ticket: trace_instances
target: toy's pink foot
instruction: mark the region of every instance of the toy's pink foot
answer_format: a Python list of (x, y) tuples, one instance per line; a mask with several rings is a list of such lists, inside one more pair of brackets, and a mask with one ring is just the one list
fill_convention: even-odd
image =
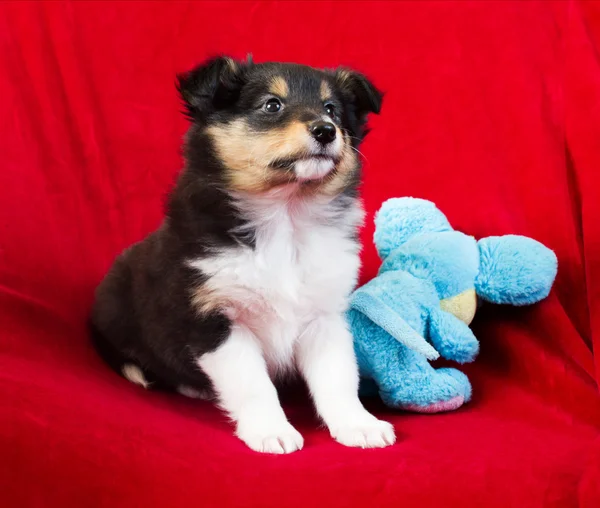
[(405, 410), (410, 411), (422, 413), (435, 413), (455, 410), (462, 406), (464, 402), (464, 396), (456, 396), (449, 400), (436, 403), (427, 406), (407, 405), (403, 407)]

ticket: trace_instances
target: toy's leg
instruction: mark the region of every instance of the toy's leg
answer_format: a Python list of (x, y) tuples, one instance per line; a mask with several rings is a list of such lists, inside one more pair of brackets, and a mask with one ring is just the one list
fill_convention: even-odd
[(470, 400), (472, 391), (470, 383), (465, 374), (453, 368), (448, 368), (434, 369), (430, 367), (434, 373), (431, 377), (429, 383), (418, 396), (403, 395), (406, 400), (412, 398), (413, 402), (406, 402), (402, 403), (401, 407), (408, 411), (427, 413), (434, 413), (455, 410)]
[[(362, 376), (373, 380), (379, 388), (379, 393), (383, 401), (389, 406), (417, 412), (438, 412), (456, 409), (471, 398), (471, 386), (466, 376), (455, 369), (434, 369), (422, 355), (407, 348), (367, 319), (354, 329), (361, 329), (365, 333), (354, 341)], [(363, 319), (359, 316), (352, 316), (352, 319)]]
[(424, 357), (398, 343), (394, 355), (398, 363), (396, 369), (375, 378), (380, 388), (380, 395), (386, 404), (395, 407), (400, 407), (407, 410), (427, 413), (445, 411), (456, 409), (471, 398), (471, 387), (466, 375), (455, 369), (434, 369)]

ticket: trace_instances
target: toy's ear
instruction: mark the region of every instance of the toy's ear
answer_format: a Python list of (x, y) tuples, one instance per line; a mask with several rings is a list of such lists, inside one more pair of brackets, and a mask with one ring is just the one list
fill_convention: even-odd
[(411, 237), (417, 234), (428, 232), (452, 231), (451, 227), (443, 213), (430, 201), (415, 198), (406, 197), (402, 198), (393, 198), (385, 201), (376, 215), (374, 241), (381, 260), (385, 259), (391, 251), (404, 243)]
[(478, 242), (480, 254), (480, 270), (475, 282), (476, 292), (484, 300), (496, 304), (528, 305), (538, 302), (547, 297), (551, 289), (557, 273), (557, 258), (553, 251), (533, 239), (521, 236), (511, 235), (484, 238)]
[(379, 298), (371, 291), (369, 286), (364, 286), (354, 292), (351, 298), (350, 306), (363, 314), (373, 322), (401, 343), (411, 349), (424, 355), (427, 359), (432, 360), (439, 358), (439, 353), (396, 312)]

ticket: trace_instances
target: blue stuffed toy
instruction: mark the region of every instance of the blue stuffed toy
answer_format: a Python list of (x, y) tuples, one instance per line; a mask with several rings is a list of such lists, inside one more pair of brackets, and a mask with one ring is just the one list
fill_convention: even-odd
[(469, 326), (480, 302), (521, 306), (539, 302), (549, 294), (557, 272), (557, 258), (552, 251), (531, 238), (512, 235), (489, 237), (477, 241), (472, 237), (452, 229), (446, 217), (429, 201), (412, 198), (393, 198), (384, 203), (375, 218), (375, 244), (382, 261), (378, 276), (352, 293), (348, 317), (355, 343), (355, 349), (361, 373), (361, 395), (379, 394), (385, 404), (394, 408), (427, 413), (453, 410), (470, 400), (472, 388), (466, 375), (454, 368), (433, 368), (429, 362), (440, 357), (461, 363), (474, 361), (480, 346)]

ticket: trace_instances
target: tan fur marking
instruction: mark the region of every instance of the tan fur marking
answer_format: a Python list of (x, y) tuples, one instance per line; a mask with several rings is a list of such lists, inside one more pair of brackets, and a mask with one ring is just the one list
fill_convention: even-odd
[[(281, 185), (294, 182), (295, 178), (293, 174), (270, 166), (276, 159), (292, 158), (304, 155), (309, 137), (306, 125), (301, 122), (293, 122), (281, 128), (262, 133), (252, 131), (243, 119), (227, 124), (215, 125), (208, 128), (207, 132), (213, 141), (218, 155), (227, 168), (229, 181), (232, 189), (238, 191), (256, 193), (264, 192)], [(335, 170), (321, 181), (308, 182), (300, 186), (300, 192), (304, 194), (320, 194), (334, 196), (343, 191), (350, 181), (358, 167), (359, 163), (357, 155), (350, 145), (349, 139), (345, 135), (341, 158)], [(214, 301), (215, 299), (206, 294), (201, 297), (202, 302)], [(201, 307), (208, 310), (218, 303), (202, 303)], [(337, 135), (342, 137), (342, 133), (338, 128)]]
[(349, 183), (355, 172), (358, 168), (359, 164), (358, 158), (356, 153), (349, 144), (349, 140), (345, 137), (343, 150), (341, 159), (336, 168), (336, 171), (332, 173), (330, 178), (326, 178), (318, 190), (320, 193), (331, 196), (334, 196), (342, 192)]
[(228, 169), (231, 185), (236, 190), (250, 192), (262, 192), (293, 180), (293, 175), (279, 169), (271, 168), (270, 164), (277, 159), (288, 158), (303, 155), (306, 149), (309, 134), (305, 124), (298, 122), (293, 122), (281, 128), (262, 133), (252, 131), (243, 120), (237, 120), (229, 124), (211, 126), (206, 131), (213, 140), (217, 153)]
[(286, 98), (289, 93), (289, 88), (288, 84), (284, 78), (280, 76), (275, 76), (272, 81), (271, 80), (269, 91), (274, 95), (281, 98)]
[(339, 82), (343, 84), (345, 82), (351, 77), (351, 72), (347, 70), (343, 69), (341, 69), (337, 71), (337, 77)]
[(142, 388), (149, 389), (150, 383), (146, 379), (141, 369), (133, 364), (127, 363), (122, 366), (122, 373), (125, 378), (131, 382), (138, 385), (144, 387)]
[(189, 386), (185, 385), (178, 385), (177, 390), (180, 394), (190, 398), (205, 400), (209, 400), (211, 397), (210, 390), (197, 390)]
[(238, 65), (236, 61), (226, 56), (225, 61), (230, 70), (235, 73), (238, 69)]
[(194, 308), (196, 308), (197, 312), (204, 315), (209, 314), (223, 306), (224, 302), (218, 295), (204, 284), (198, 287), (193, 291), (191, 301)]
[(320, 88), (320, 99), (324, 101), (330, 98), (331, 98), (332, 93), (328, 83), (324, 79), (321, 83)]

